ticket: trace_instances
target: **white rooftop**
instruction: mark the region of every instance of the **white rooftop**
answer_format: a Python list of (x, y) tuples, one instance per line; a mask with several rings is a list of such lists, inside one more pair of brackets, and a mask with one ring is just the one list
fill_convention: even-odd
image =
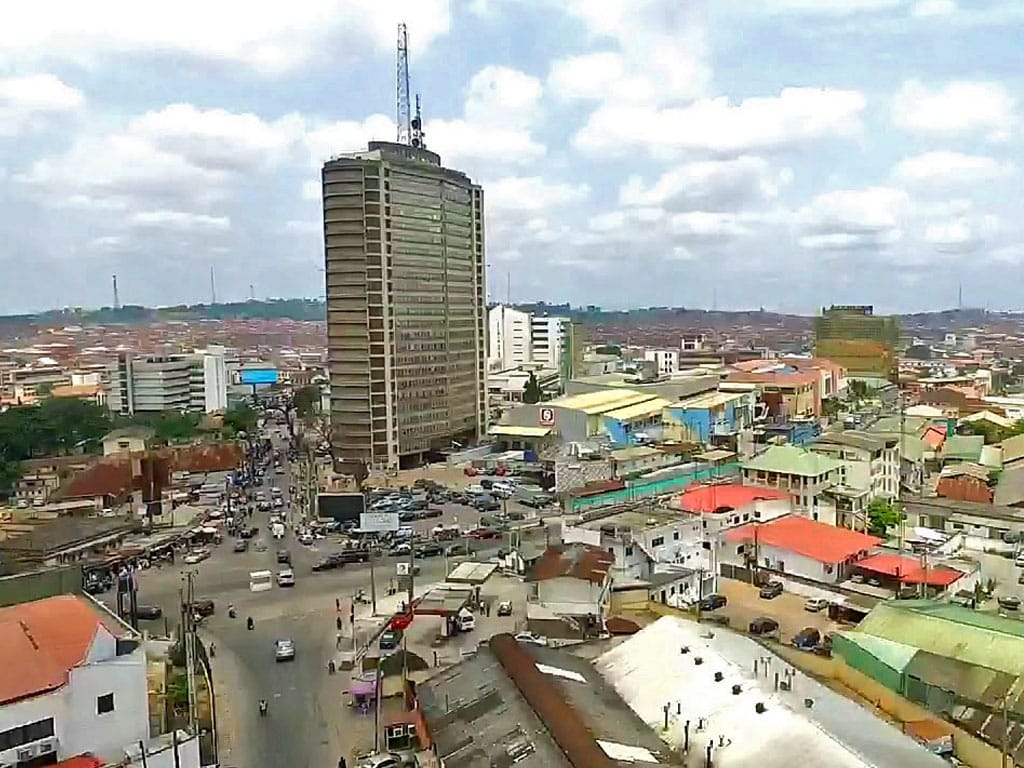
[[(694, 768), (704, 765), (707, 742), (715, 742), (712, 759), (716, 768), (790, 768), (798, 754), (800, 764), (836, 768), (949, 768), (943, 760), (864, 709), (796, 671), (785, 662), (749, 638), (724, 629), (666, 616), (598, 658), (595, 666), (634, 711), (676, 749), (683, 745), (685, 722), (690, 721), (690, 749), (685, 764)], [(774, 691), (775, 674), (792, 681), (791, 692)], [(666, 703), (670, 706), (668, 731), (663, 730)], [(755, 660), (763, 674), (754, 676)], [(765, 706), (763, 714), (755, 711), (759, 702)], [(740, 694), (733, 694), (733, 685), (740, 685)], [(722, 673), (723, 680), (715, 681), (715, 673)], [(813, 701), (810, 708), (805, 707), (805, 698)]]

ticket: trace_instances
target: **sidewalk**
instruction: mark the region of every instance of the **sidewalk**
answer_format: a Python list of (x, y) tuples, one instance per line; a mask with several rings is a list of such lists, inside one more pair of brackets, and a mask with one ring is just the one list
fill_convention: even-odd
[[(343, 626), (341, 646), (337, 647), (333, 657), (336, 665), (341, 670), (350, 669), (357, 665), (372, 644), (386, 627), (388, 622), (408, 599), (408, 593), (403, 591), (394, 595), (378, 597), (376, 615), (369, 605), (357, 605), (355, 612), (355, 627), (350, 626), (347, 616), (343, 616)], [(418, 599), (444, 582), (430, 582), (422, 585), (416, 584), (414, 590), (414, 599)], [(353, 641), (353, 629), (356, 636)]]

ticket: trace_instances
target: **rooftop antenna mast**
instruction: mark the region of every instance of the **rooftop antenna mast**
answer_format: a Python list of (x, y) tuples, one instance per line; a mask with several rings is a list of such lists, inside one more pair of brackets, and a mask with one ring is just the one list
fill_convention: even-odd
[(217, 302), (214, 267), (212, 265), (210, 268), (210, 279), (211, 301), (211, 305), (215, 305)]
[(113, 293), (113, 309), (117, 310), (120, 309), (119, 292), (118, 294), (117, 276), (116, 274), (112, 275)]
[(410, 96), (407, 28), (405, 23), (399, 23), (398, 27), (397, 48), (397, 107), (396, 112), (397, 134), (397, 143), (407, 145), (411, 143), (412, 133), (411, 129)]
[(415, 114), (411, 123), (412, 131), (411, 135), (412, 137), (411, 142), (414, 147), (425, 149), (426, 147), (421, 114), (421, 99), (420, 94), (416, 94), (415, 99)]

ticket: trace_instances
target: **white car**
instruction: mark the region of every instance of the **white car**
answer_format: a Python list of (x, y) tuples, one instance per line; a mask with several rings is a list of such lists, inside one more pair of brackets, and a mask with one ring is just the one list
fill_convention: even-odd
[(295, 656), (295, 647), (294, 642), (290, 639), (280, 639), (275, 642), (275, 658), (278, 662), (283, 661), (294, 660)]
[(291, 587), (295, 585), (295, 577), (292, 569), (287, 569), (280, 571), (277, 575), (277, 582), (279, 587)]
[(209, 557), (210, 553), (205, 550), (194, 550), (183, 558), (183, 563), (190, 565), (198, 564)]
[(395, 753), (377, 753), (360, 759), (357, 764), (357, 768), (400, 768), (405, 764), (401, 756)]
[(548, 646), (549, 642), (547, 638), (542, 636), (537, 635), (531, 632), (521, 632), (514, 635), (515, 640), (521, 643), (539, 646)]
[(826, 609), (830, 604), (828, 600), (823, 598), (811, 598), (806, 601), (804, 605), (804, 610), (810, 612), (819, 612)]

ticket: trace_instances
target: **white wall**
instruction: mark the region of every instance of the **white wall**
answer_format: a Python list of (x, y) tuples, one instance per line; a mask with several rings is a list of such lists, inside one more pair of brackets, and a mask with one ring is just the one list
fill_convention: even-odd
[(587, 580), (569, 577), (558, 577), (537, 582), (537, 600), (546, 607), (556, 613), (577, 616), (589, 614), (602, 615), (608, 599), (607, 585), (593, 583)]
[[(14, 703), (0, 708), (0, 731), (48, 718), (53, 718), (59, 758), (64, 759), (87, 751), (108, 759), (122, 758), (124, 746), (149, 738), (147, 687), (144, 651), (139, 647), (130, 655), (88, 664), (71, 671), (68, 684), (57, 691)], [(100, 716), (97, 712), (97, 697), (114, 692), (114, 711)], [(0, 762), (7, 761), (5, 754), (0, 757)], [(89, 655), (97, 655), (95, 647)]]
[(678, 351), (672, 350), (646, 350), (643, 358), (647, 361), (654, 362), (658, 373), (667, 375), (678, 372), (679, 368), (679, 355)]
[(206, 414), (227, 409), (227, 389), (228, 385), (226, 364), (223, 352), (219, 354), (207, 354), (203, 356), (204, 404)]
[(531, 318), (531, 314), (498, 304), (488, 311), (488, 359), (499, 361), (502, 368), (512, 368), (530, 362), (533, 356)]

